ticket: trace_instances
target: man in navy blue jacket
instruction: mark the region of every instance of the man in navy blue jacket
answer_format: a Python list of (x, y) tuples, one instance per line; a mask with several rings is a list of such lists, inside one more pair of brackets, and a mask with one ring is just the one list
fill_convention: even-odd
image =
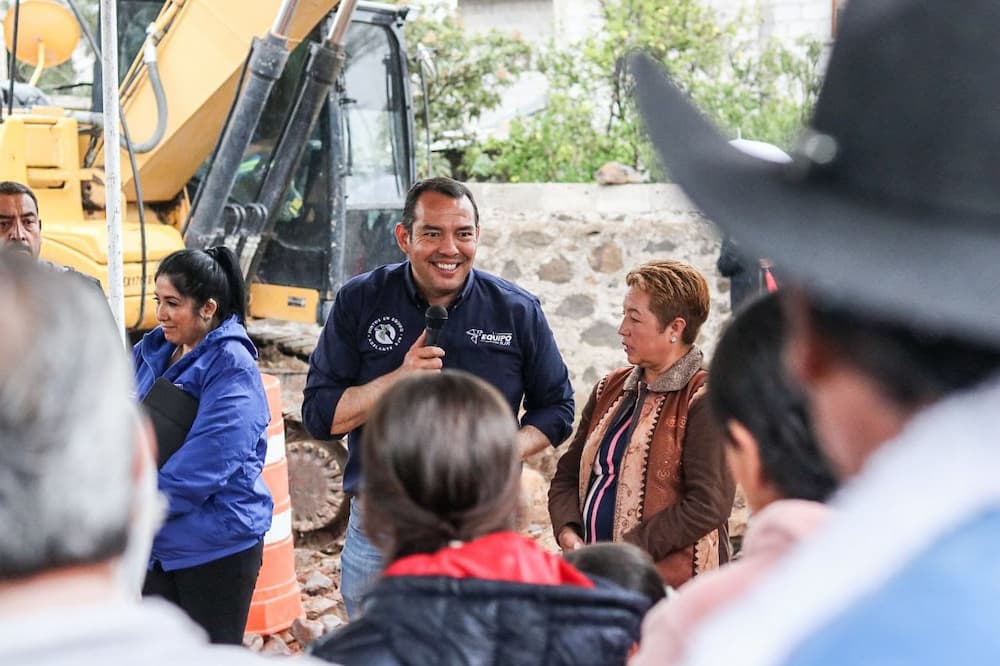
[[(465, 370), (493, 384), (506, 398), (514, 415), (521, 412), (519, 436), (522, 459), (562, 442), (571, 432), (574, 411), (573, 394), (566, 368), (537, 298), (506, 280), (472, 268), (479, 239), (479, 215), (472, 194), (463, 184), (448, 178), (435, 178), (417, 182), (408, 193), (401, 222), (395, 229), (396, 239), (408, 261), (382, 267), (349, 281), (341, 288), (312, 357), (302, 408), (305, 425), (314, 437), (328, 439), (348, 434), (349, 459), (344, 477), (345, 492), (354, 495), (359, 491), (361, 430), (371, 408), (386, 390), (404, 376), (450, 368)], [(358, 505), (353, 502), (341, 564), (341, 589), (349, 616), (355, 616), (361, 597), (381, 569), (381, 558), (362, 533)], [(425, 311), (434, 304), (448, 308), (447, 321), (435, 346), (425, 345)]]

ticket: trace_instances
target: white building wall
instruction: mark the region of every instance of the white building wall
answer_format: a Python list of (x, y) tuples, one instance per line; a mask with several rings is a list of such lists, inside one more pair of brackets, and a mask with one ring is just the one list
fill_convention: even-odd
[(463, 23), (471, 32), (483, 32), (493, 29), (509, 34), (516, 34), (533, 43), (544, 43), (553, 36), (554, 21), (553, 0), (459, 0), (458, 7)]
[[(493, 28), (512, 34), (517, 34), (537, 45), (554, 38), (559, 45), (572, 44), (600, 27), (600, 0), (457, 0), (457, 6), (464, 23), (471, 31), (483, 31)], [(707, 4), (717, 10), (724, 19), (730, 19), (742, 10), (760, 12), (760, 38), (765, 39), (773, 36), (789, 44), (804, 36), (825, 41), (831, 39), (833, 6), (845, 4), (844, 0), (704, 0)]]
[(808, 37), (825, 42), (831, 38), (833, 5), (838, 4), (833, 0), (760, 0), (756, 3), (751, 0), (708, 0), (709, 5), (718, 10), (723, 16), (732, 17), (741, 10), (758, 11), (761, 19), (760, 36), (762, 40), (774, 37), (787, 44), (792, 44), (801, 37)]

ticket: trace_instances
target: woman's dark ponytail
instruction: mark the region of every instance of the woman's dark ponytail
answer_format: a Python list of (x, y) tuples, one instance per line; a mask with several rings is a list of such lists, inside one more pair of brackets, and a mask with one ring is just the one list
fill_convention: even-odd
[(156, 279), (164, 275), (169, 277), (176, 290), (183, 296), (193, 299), (195, 306), (200, 309), (209, 299), (216, 300), (217, 306), (215, 321), (217, 326), (235, 314), (241, 325), (245, 326), (247, 311), (247, 289), (236, 257), (230, 249), (224, 246), (217, 246), (205, 250), (187, 249), (174, 252), (161, 261), (156, 274)]
[(227, 246), (216, 246), (205, 250), (218, 264), (225, 275), (228, 286), (228, 306), (222, 320), (235, 313), (240, 323), (245, 326), (247, 310), (247, 290), (238, 261), (234, 253)]

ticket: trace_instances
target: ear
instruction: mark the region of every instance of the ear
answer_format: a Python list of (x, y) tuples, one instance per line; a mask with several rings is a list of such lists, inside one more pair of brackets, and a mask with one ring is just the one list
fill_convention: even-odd
[(681, 341), (683, 333), (686, 328), (686, 320), (681, 317), (676, 317), (667, 325), (667, 333)]
[(727, 460), (733, 475), (743, 488), (752, 511), (757, 511), (774, 499), (771, 487), (765, 476), (761, 462), (758, 442), (749, 430), (739, 421), (732, 419), (725, 424), (730, 440), (727, 450)]
[(833, 362), (832, 352), (822, 342), (811, 321), (807, 297), (802, 291), (794, 290), (786, 293), (782, 299), (784, 313), (788, 327), (788, 334), (784, 352), (784, 362), (790, 376), (806, 389), (815, 384), (820, 382), (830, 373)]
[[(394, 229), (395, 238), (398, 246), (403, 253), (408, 255), (410, 237), (410, 233), (403, 224), (397, 223)], [(478, 229), (477, 231), (477, 238), (478, 236)]]
[(210, 298), (202, 306), (200, 310), (201, 316), (210, 321), (215, 315), (218, 309), (218, 303), (214, 299)]

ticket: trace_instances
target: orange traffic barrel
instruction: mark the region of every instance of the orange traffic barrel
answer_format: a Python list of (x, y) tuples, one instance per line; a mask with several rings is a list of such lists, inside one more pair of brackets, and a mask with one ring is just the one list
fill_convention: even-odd
[(297, 617), (304, 615), (295, 569), (291, 513), (283, 418), (281, 404), (280, 382), (276, 376), (261, 374), (270, 410), (271, 419), (267, 430), (268, 440), (267, 451), (262, 476), (272, 494), (274, 503), (272, 524), (264, 539), (263, 561), (252, 600), (245, 632), (266, 635), (274, 634), (288, 629)]

